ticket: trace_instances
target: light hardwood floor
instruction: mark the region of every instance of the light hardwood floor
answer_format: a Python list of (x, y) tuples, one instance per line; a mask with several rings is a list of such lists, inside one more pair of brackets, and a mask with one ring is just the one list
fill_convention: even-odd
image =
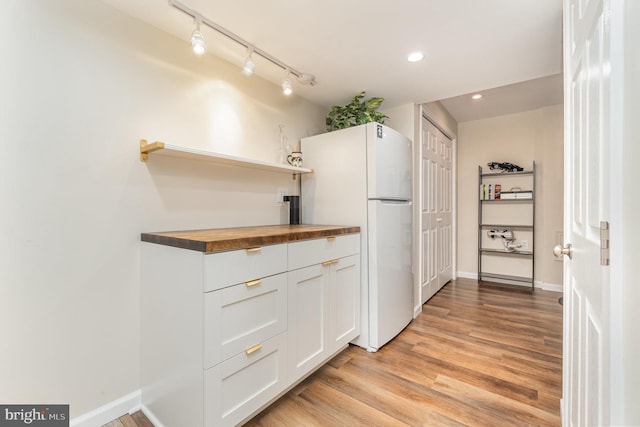
[(509, 288), (485, 285), (478, 287), (476, 281), (460, 279), (447, 285), (423, 306), (422, 312), (399, 336), (376, 353), (369, 353), (358, 347), (350, 347), (252, 420), (245, 426), (421, 426), (458, 425), (479, 426), (560, 425), (559, 402), (561, 396), (562, 308), (558, 303), (559, 293), (536, 290), (533, 294), (517, 287)]
[[(561, 396), (562, 308), (558, 303), (559, 293), (536, 290), (533, 294), (520, 287), (477, 285), (476, 281), (460, 279), (447, 285), (423, 306), (422, 312), (399, 336), (376, 353), (370, 353), (358, 347), (351, 346), (247, 423), (247, 427), (284, 426), (560, 426), (559, 401)], [(132, 424), (131, 427), (147, 427), (147, 424)]]
[(140, 410), (130, 415), (127, 414), (102, 426), (103, 427), (154, 427), (152, 423), (148, 419)]

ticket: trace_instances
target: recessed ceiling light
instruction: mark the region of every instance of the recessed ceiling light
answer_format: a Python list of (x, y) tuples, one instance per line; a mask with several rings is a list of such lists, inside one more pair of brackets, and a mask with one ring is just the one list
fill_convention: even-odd
[(418, 62), (420, 61), (424, 58), (424, 54), (421, 52), (413, 52), (409, 54), (407, 60), (410, 62)]
[(482, 98), (482, 94), (481, 94), (477, 93), (479, 94), (474, 94), (472, 97), (473, 100), (477, 100)]

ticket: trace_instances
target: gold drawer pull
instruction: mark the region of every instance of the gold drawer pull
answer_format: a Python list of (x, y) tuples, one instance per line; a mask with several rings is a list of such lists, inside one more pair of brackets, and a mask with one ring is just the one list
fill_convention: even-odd
[(322, 262), (322, 266), (326, 266), (325, 267), (330, 265), (334, 262), (330, 260), (331, 261), (328, 261)]
[(328, 236), (326, 239), (329, 241), (333, 241), (337, 238), (334, 236)]
[(245, 285), (248, 287), (254, 286), (260, 284), (261, 282), (260, 278), (255, 280), (249, 281), (250, 282), (245, 282)]
[(251, 253), (260, 252), (262, 248), (260, 247), (254, 247), (250, 248), (247, 248), (246, 251), (247, 253)]
[(332, 264), (336, 264), (339, 263), (339, 259), (336, 259), (331, 261)]
[(245, 350), (245, 352), (248, 356), (249, 355), (261, 349), (262, 348), (262, 344), (258, 343)]

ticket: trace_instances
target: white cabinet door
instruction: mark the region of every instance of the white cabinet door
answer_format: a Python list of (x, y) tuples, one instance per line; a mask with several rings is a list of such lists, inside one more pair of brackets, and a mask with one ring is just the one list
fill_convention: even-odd
[(329, 309), (330, 300), (329, 289), (330, 267), (318, 264), (289, 272), (288, 285), (288, 332), (289, 340), (288, 351), (289, 367), (288, 371), (290, 382), (296, 381), (325, 360), (330, 353), (329, 318), (330, 314)]
[(204, 369), (209, 368), (266, 340), (286, 330), (287, 326), (287, 274), (283, 273), (233, 286), (204, 294)]
[[(204, 399), (205, 427), (219, 427), (236, 426), (261, 407), (282, 392), (288, 386), (286, 364), (287, 352), (286, 348), (287, 334), (284, 332), (225, 361), (209, 369), (204, 372)], [(180, 411), (179, 406), (174, 409)]]
[(331, 314), (330, 318), (331, 322), (332, 352), (347, 344), (359, 335), (360, 329), (360, 259), (359, 255), (355, 255), (339, 259), (331, 265), (330, 276)]
[(213, 291), (237, 284), (285, 272), (287, 271), (287, 244), (276, 244), (264, 246), (203, 255), (204, 280), (203, 287), (204, 292)]

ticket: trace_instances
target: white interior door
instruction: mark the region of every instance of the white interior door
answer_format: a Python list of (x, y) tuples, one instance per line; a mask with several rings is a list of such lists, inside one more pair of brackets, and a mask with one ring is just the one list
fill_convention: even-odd
[(425, 302), (432, 296), (448, 281), (452, 279), (453, 249), (453, 227), (452, 214), (453, 184), (452, 180), (453, 150), (453, 142), (448, 138), (427, 119), (422, 118), (421, 177), (422, 192), (421, 197), (421, 303)]
[(422, 130), (421, 169), (421, 185), (422, 189), (421, 200), (421, 283), (421, 303), (424, 304), (437, 290), (437, 232), (435, 218), (437, 211), (437, 139), (426, 124), (431, 125), (425, 118), (423, 122)]
[(438, 290), (452, 279), (452, 249), (453, 245), (452, 238), (453, 234), (452, 225), (452, 194), (453, 196), (452, 169), (453, 145), (452, 141), (436, 128), (438, 151), (438, 182), (437, 213), (435, 217), (436, 225), (438, 233), (438, 243), (437, 247), (438, 259)]
[(601, 221), (609, 221), (609, 188), (608, 145), (610, 141), (610, 31), (608, 17), (608, 0), (565, 0), (565, 101), (566, 107), (565, 128), (565, 209), (564, 230), (565, 252), (572, 252), (572, 258), (566, 253), (564, 264), (564, 326), (563, 407), (563, 425), (609, 425), (610, 413), (610, 294), (609, 267), (601, 265)]

